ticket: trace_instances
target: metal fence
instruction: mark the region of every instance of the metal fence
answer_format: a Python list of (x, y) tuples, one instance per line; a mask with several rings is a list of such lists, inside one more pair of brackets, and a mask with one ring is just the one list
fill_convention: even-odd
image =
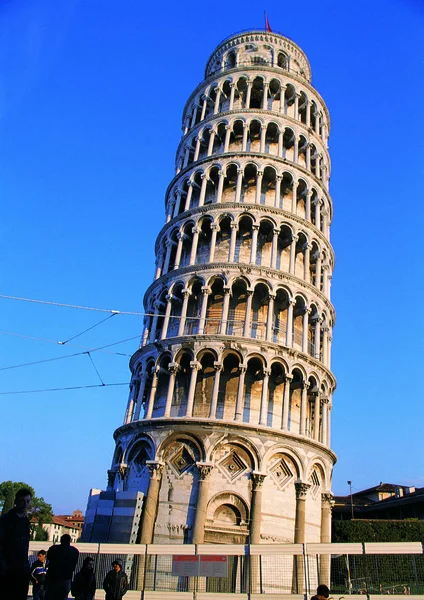
[[(367, 596), (369, 600), (381, 595), (406, 596), (424, 599), (424, 563), (423, 544), (413, 543), (288, 544), (234, 545), (204, 544), (200, 545), (80, 544), (74, 544), (80, 551), (77, 572), (81, 567), (83, 559), (87, 556), (93, 556), (98, 589), (102, 588), (103, 581), (115, 558), (121, 558), (128, 577), (131, 591), (126, 598), (152, 599), (171, 598), (199, 600), (219, 597), (237, 600), (254, 600), (263, 596), (276, 599), (291, 596), (301, 600), (314, 594), (318, 583), (328, 583), (334, 600), (338, 600), (348, 596), (353, 600)], [(182, 576), (173, 574), (173, 555), (196, 556), (226, 556), (227, 576), (217, 577)], [(42, 542), (30, 542), (30, 562), (36, 559), (37, 552), (44, 547)], [(103, 598), (101, 591), (95, 597)]]

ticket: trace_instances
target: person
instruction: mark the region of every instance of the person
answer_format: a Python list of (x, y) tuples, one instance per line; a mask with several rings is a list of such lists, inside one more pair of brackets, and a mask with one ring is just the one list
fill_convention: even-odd
[(9, 600), (27, 600), (30, 570), (28, 556), (30, 536), (30, 522), (27, 515), (31, 504), (31, 490), (22, 487), (15, 495), (14, 508), (0, 517), (0, 597)]
[(69, 534), (63, 534), (60, 539), (60, 544), (51, 546), (47, 553), (48, 568), (46, 579), (46, 589), (45, 600), (67, 600), (71, 586), (72, 576), (78, 560), (79, 553), (78, 549), (71, 545), (71, 538)]
[(123, 572), (123, 564), (121, 559), (115, 559), (112, 564), (112, 570), (107, 573), (103, 583), (103, 588), (106, 593), (106, 600), (121, 600), (129, 588), (127, 576), (125, 572)]
[(94, 600), (96, 589), (96, 579), (94, 573), (94, 561), (92, 557), (88, 556), (83, 561), (82, 569), (77, 574), (74, 579), (71, 586), (71, 593), (75, 598), (77, 600)]
[(329, 598), (330, 592), (329, 588), (324, 584), (320, 584), (317, 588), (316, 595), (311, 598), (311, 600), (326, 600)]
[(37, 555), (37, 560), (34, 561), (31, 566), (30, 571), (31, 580), (33, 584), (33, 600), (44, 600), (45, 592), (45, 582), (47, 570), (46, 563), (46, 550), (40, 550)]

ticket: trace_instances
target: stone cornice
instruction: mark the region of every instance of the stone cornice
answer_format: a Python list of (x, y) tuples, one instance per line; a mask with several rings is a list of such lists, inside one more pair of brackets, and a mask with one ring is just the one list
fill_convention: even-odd
[(175, 175), (169, 184), (165, 193), (165, 207), (168, 201), (168, 196), (172, 188), (179, 179), (185, 177), (188, 173), (193, 172), (200, 166), (209, 163), (215, 166), (221, 161), (230, 158), (238, 157), (247, 158), (256, 156), (257, 157), (268, 160), (271, 165), (275, 162), (280, 165), (282, 164), (290, 167), (311, 178), (311, 180), (315, 182), (325, 195), (329, 203), (330, 211), (331, 211), (330, 220), (332, 217), (332, 200), (329, 191), (319, 179), (310, 171), (298, 164), (283, 158), (264, 153), (252, 152), (231, 152), (227, 153), (221, 153), (217, 155), (208, 157), (195, 161)]
[(230, 203), (219, 203), (209, 204), (185, 211), (169, 221), (162, 228), (157, 237), (155, 245), (155, 253), (157, 254), (160, 250), (160, 242), (163, 235), (177, 223), (196, 215), (215, 214), (215, 212), (221, 215), (228, 211), (226, 209), (239, 209), (241, 213), (250, 213), (256, 211), (264, 213), (263, 216), (271, 215), (282, 216), (288, 221), (292, 221), (303, 227), (306, 225), (306, 229), (311, 229), (315, 236), (325, 244), (332, 258), (334, 269), (335, 259), (334, 252), (331, 243), (325, 236), (312, 222), (293, 214), (289, 211), (265, 205), (256, 204), (238, 203), (234, 202)]
[(278, 356), (284, 358), (287, 362), (287, 356), (294, 362), (298, 361), (311, 366), (312, 370), (317, 371), (322, 377), (322, 379), (326, 378), (331, 382), (333, 391), (336, 389), (336, 380), (334, 374), (319, 360), (299, 350), (278, 343), (237, 336), (233, 336), (217, 334), (198, 334), (194, 335), (177, 336), (152, 343), (148, 343), (137, 350), (130, 359), (129, 366), (132, 372), (136, 369), (137, 361), (146, 353), (150, 353), (154, 347), (157, 354), (165, 350), (175, 346), (179, 349), (189, 346), (193, 348), (195, 344), (200, 344), (205, 347), (205, 342), (208, 342), (207, 346), (216, 350), (217, 345), (222, 346), (222, 350), (232, 346), (239, 351), (241, 346), (243, 349), (250, 348), (258, 350), (258, 346), (263, 349), (274, 351), (274, 355), (269, 360), (275, 359)]
[(323, 456), (328, 460), (335, 464), (337, 460), (337, 456), (330, 448), (315, 440), (290, 432), (284, 432), (266, 426), (250, 425), (247, 423), (238, 423), (234, 421), (204, 419), (196, 417), (190, 418), (185, 417), (177, 418), (169, 418), (161, 417), (147, 420), (137, 421), (122, 425), (116, 429), (113, 435), (115, 442), (121, 435), (125, 435), (129, 433), (140, 433), (144, 430), (152, 430), (169, 429), (170, 433), (180, 428), (187, 433), (191, 433), (191, 427), (198, 436), (200, 432), (208, 434), (215, 429), (220, 433), (224, 430), (226, 434), (231, 433), (235, 433), (239, 435), (241, 431), (245, 431), (250, 437), (254, 431), (260, 435), (265, 435), (269, 439), (274, 439), (278, 442), (286, 440), (297, 445), (303, 445)]
[[(268, 115), (284, 121), (288, 121), (290, 124), (298, 126), (308, 135), (313, 134), (314, 138), (320, 145), (321, 149), (325, 152), (329, 167), (329, 172), (331, 172), (331, 160), (328, 148), (322, 138), (317, 134), (313, 128), (305, 126), (307, 125), (287, 115), (284, 115), (276, 111), (261, 109), (238, 109), (210, 115), (208, 117), (201, 121), (188, 131), (187, 134), (182, 137), (177, 148), (176, 157), (180, 151), (181, 147), (188, 137), (209, 123), (220, 120), (221, 118), (236, 115), (259, 115), (264, 116)], [(267, 154), (267, 156), (273, 156), (268, 154)]]
[(153, 282), (146, 290), (143, 301), (145, 307), (149, 296), (156, 287), (160, 287), (181, 278), (181, 275), (188, 274), (196, 275), (200, 272), (211, 271), (211, 276), (221, 274), (227, 270), (232, 269), (234, 274), (238, 274), (248, 276), (252, 274), (264, 278), (268, 278), (277, 283), (283, 282), (287, 284), (293, 282), (299, 287), (311, 293), (321, 300), (322, 302), (330, 312), (334, 325), (336, 316), (334, 308), (332, 304), (324, 294), (311, 284), (288, 273), (266, 267), (262, 267), (246, 263), (232, 263), (216, 262), (214, 263), (196, 264), (183, 267), (162, 276)]

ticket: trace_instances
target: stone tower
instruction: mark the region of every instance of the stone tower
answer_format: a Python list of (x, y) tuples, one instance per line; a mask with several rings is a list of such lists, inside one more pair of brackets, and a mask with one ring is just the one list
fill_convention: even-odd
[(165, 223), (156, 240), (156, 276), (145, 295), (145, 327), (141, 345), (131, 358), (131, 389), (124, 424), (115, 431), (116, 448), (109, 476), (109, 491), (139, 491), (145, 494), (138, 539), (141, 543), (205, 543), (322, 542), (330, 540), (332, 468), (336, 458), (330, 447), (330, 420), (335, 379), (330, 369), (332, 329), (336, 314), (330, 301), (330, 284), (334, 259), (329, 234), (333, 206), (328, 190), (330, 159), (327, 148), (330, 120), (326, 105), (311, 83), (311, 69), (305, 54), (292, 40), (275, 33), (254, 30), (227, 38), (214, 51), (206, 64), (205, 79), (190, 95), (183, 112), (183, 135), (176, 153), (176, 172), (165, 193)]

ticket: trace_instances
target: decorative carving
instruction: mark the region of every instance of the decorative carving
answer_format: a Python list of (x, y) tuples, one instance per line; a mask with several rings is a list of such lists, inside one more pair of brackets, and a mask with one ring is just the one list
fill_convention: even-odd
[(182, 476), (186, 472), (192, 468), (196, 461), (187, 447), (188, 446), (182, 445), (170, 458), (167, 463), (172, 469), (178, 477)]
[(300, 481), (295, 482), (296, 498), (298, 500), (305, 500), (309, 489), (311, 487), (310, 484), (305, 483)]
[(287, 486), (294, 476), (289, 466), (285, 460), (281, 459), (270, 468), (269, 472), (275, 482), (280, 490)]
[(109, 487), (113, 488), (114, 486), (117, 473), (117, 472), (113, 470), (109, 470), (107, 471), (108, 481), (108, 487)]
[(213, 468), (213, 464), (207, 463), (198, 462), (196, 465), (198, 469), (201, 481), (208, 479), (211, 472)]
[(163, 463), (156, 461), (146, 461), (146, 464), (149, 470), (150, 475), (151, 479), (158, 479), (162, 476), (164, 465)]
[(236, 479), (242, 474), (246, 472), (248, 468), (248, 466), (238, 454), (233, 450), (222, 459), (218, 465), (219, 469), (230, 481), (234, 481)]
[(251, 472), (251, 477), (253, 485), (253, 490), (257, 490), (262, 489), (264, 481), (267, 475), (266, 473), (255, 472)]

